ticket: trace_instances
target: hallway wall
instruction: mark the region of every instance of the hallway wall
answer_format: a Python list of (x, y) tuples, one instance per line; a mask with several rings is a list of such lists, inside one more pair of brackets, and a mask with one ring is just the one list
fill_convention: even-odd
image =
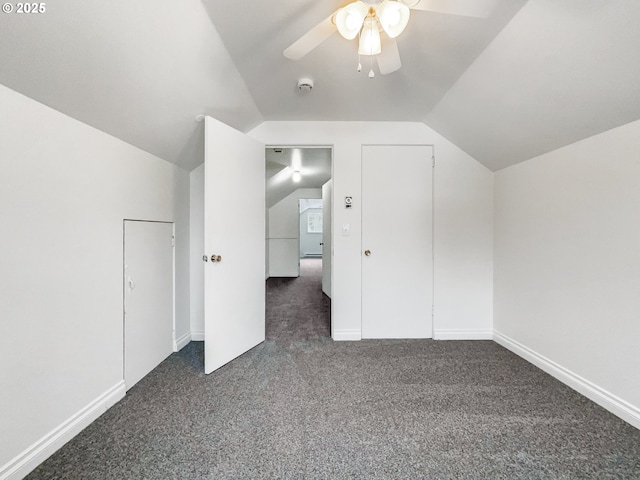
[(297, 277), (299, 273), (299, 244), (300, 240), (299, 223), (299, 200), (305, 198), (322, 199), (322, 189), (303, 188), (295, 191), (268, 209), (268, 250), (269, 254), (268, 265), (268, 277)]

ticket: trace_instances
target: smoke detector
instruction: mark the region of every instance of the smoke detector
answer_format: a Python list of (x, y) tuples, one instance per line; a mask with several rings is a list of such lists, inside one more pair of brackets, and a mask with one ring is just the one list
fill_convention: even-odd
[(310, 92), (313, 88), (314, 83), (312, 79), (308, 78), (302, 78), (298, 80), (298, 88), (301, 92), (306, 93)]

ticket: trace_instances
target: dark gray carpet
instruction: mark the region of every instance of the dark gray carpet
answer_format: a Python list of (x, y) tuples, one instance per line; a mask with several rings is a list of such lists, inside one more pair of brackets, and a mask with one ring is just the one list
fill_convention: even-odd
[(308, 258), (300, 261), (301, 275), (297, 278), (271, 278), (267, 280), (266, 301), (266, 338), (280, 343), (286, 343), (330, 336), (330, 299), (322, 293), (322, 259)]
[[(411, 340), (338, 342), (325, 338), (289, 342), (270, 331), (270, 339), (211, 375), (203, 375), (203, 344), (196, 341), (170, 357), (128, 392), (127, 396), (32, 473), (31, 479), (265, 479), (640, 479), (640, 432), (493, 342)], [(282, 331), (296, 333), (289, 326)]]

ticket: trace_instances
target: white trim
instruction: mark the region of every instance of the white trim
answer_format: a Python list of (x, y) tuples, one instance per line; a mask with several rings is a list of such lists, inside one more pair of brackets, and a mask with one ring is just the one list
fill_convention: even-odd
[(640, 409), (624, 400), (562, 366), (503, 334), (494, 329), (494, 341), (528, 361), (567, 385), (633, 426), (640, 429)]
[(361, 329), (351, 329), (349, 330), (335, 330), (333, 333), (333, 341), (358, 341), (362, 339), (361, 333)]
[(204, 330), (200, 331), (194, 331), (192, 330), (190, 336), (191, 334), (191, 341), (204, 341), (205, 339), (204, 334), (205, 336)]
[(433, 340), (493, 340), (493, 330), (466, 329), (434, 329)]
[(174, 352), (178, 352), (179, 351), (183, 348), (190, 342), (192, 338), (192, 334), (188, 331), (183, 335), (181, 337), (174, 341)]
[(116, 403), (124, 397), (126, 392), (124, 381), (120, 381), (115, 385), (43, 437), (6, 464), (0, 470), (0, 480), (19, 479), (23, 478), (50, 456)]

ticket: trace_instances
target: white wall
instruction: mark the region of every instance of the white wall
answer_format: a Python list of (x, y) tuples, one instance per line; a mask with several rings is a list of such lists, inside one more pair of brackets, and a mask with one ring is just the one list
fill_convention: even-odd
[(2, 327), (0, 360), (0, 477), (21, 477), (71, 436), (124, 395), (123, 371), (123, 218), (176, 221), (176, 316), (178, 337), (189, 333), (188, 264), (188, 173), (175, 166), (62, 114), (0, 85), (0, 221), (2, 228), (0, 255), (0, 315)]
[(640, 120), (497, 172), (495, 178), (495, 319), (496, 339), (640, 428), (640, 356), (638, 348), (640, 339)]
[[(334, 259), (332, 310), (332, 326), (335, 339), (360, 339), (361, 333), (361, 145), (366, 144), (434, 144), (438, 163), (434, 175), (435, 241), (435, 312), (434, 331), (436, 338), (491, 338), (492, 321), (493, 271), (492, 221), (493, 217), (493, 174), (454, 145), (421, 123), (387, 122), (265, 122), (249, 133), (266, 144), (285, 145), (333, 145), (334, 226)], [(349, 210), (344, 209), (344, 196), (353, 196), (355, 206)], [(351, 224), (351, 236), (341, 236), (342, 224)]]
[(190, 313), (191, 317), (190, 321), (191, 335), (192, 340), (204, 341), (204, 264), (202, 257), (205, 253), (204, 244), (204, 163), (190, 172), (190, 248), (191, 252), (190, 265)]
[(268, 250), (269, 255), (268, 264), (270, 277), (299, 277), (299, 200), (305, 198), (322, 199), (322, 189), (304, 188), (295, 191), (268, 209)]

